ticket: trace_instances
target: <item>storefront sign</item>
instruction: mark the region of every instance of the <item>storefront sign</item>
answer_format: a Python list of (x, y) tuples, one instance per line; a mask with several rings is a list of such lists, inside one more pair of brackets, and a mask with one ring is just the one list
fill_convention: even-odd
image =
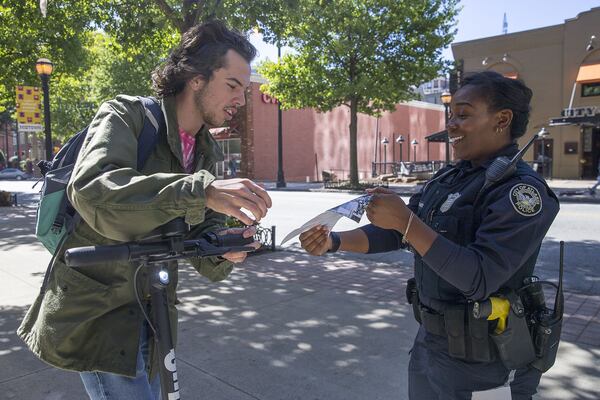
[(550, 120), (550, 126), (573, 125), (587, 126), (592, 125), (600, 126), (600, 107), (596, 106), (588, 106), (584, 107), (563, 109), (559, 118), (554, 118)]
[(262, 93), (261, 97), (263, 102), (269, 104), (276, 104), (279, 102), (275, 98), (268, 95), (269, 94)]
[(588, 107), (571, 108), (567, 108), (562, 111), (561, 114), (562, 117), (571, 117), (569, 118), (578, 117), (584, 117), (588, 116), (591, 117), (596, 115), (600, 115), (600, 107), (592, 106), (586, 106)]

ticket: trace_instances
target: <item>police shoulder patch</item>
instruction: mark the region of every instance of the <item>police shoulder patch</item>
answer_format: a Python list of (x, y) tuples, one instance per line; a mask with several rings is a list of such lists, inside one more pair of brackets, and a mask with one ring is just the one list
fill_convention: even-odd
[(542, 210), (542, 200), (539, 191), (534, 186), (527, 184), (517, 184), (512, 187), (509, 193), (509, 199), (515, 210), (520, 214), (528, 217), (537, 215)]

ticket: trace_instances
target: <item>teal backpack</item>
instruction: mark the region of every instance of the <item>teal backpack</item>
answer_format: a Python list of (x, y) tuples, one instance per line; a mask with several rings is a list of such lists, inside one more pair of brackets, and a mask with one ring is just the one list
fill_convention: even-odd
[[(76, 226), (81, 218), (70, 202), (66, 194), (66, 188), (82, 145), (88, 130), (89, 125), (69, 139), (51, 161), (41, 161), (37, 164), (43, 176), (43, 185), (37, 211), (36, 228), (36, 236), (53, 255), (57, 254), (64, 241)], [(154, 149), (158, 140), (158, 132), (164, 131), (165, 123), (163, 114), (159, 103), (153, 98), (139, 97), (145, 108), (145, 117), (143, 127), (138, 139), (137, 170), (141, 169)]]

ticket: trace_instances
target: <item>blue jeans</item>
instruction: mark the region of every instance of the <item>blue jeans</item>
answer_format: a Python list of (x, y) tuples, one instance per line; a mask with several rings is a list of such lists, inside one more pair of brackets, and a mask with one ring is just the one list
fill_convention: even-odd
[(160, 380), (158, 374), (150, 383), (146, 368), (148, 361), (149, 346), (148, 339), (148, 327), (146, 322), (144, 322), (141, 329), (139, 350), (137, 355), (136, 374), (135, 379), (120, 375), (102, 372), (81, 372), (80, 375), (86, 390), (91, 400), (160, 400)]

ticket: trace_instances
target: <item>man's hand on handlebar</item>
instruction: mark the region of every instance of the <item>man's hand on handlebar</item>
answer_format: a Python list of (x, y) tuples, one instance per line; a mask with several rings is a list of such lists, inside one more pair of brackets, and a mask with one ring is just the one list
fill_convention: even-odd
[[(228, 179), (214, 181), (205, 189), (206, 201), (206, 207), (220, 213), (234, 217), (238, 219), (247, 225), (251, 225), (256, 221), (257, 222), (266, 215), (268, 209), (272, 204), (271, 199), (267, 192), (249, 179)], [(254, 217), (254, 221), (242, 211), (242, 207), (252, 213)]]
[[(217, 233), (218, 235), (233, 234), (241, 234), (245, 238), (253, 237), (256, 233), (256, 226), (249, 226), (251, 227), (239, 228), (230, 228), (222, 230)], [(244, 261), (247, 255), (247, 252), (228, 252), (221, 256), (225, 259), (234, 263), (240, 263)], [(245, 246), (252, 247), (257, 249), (261, 246), (261, 242), (255, 241)]]

